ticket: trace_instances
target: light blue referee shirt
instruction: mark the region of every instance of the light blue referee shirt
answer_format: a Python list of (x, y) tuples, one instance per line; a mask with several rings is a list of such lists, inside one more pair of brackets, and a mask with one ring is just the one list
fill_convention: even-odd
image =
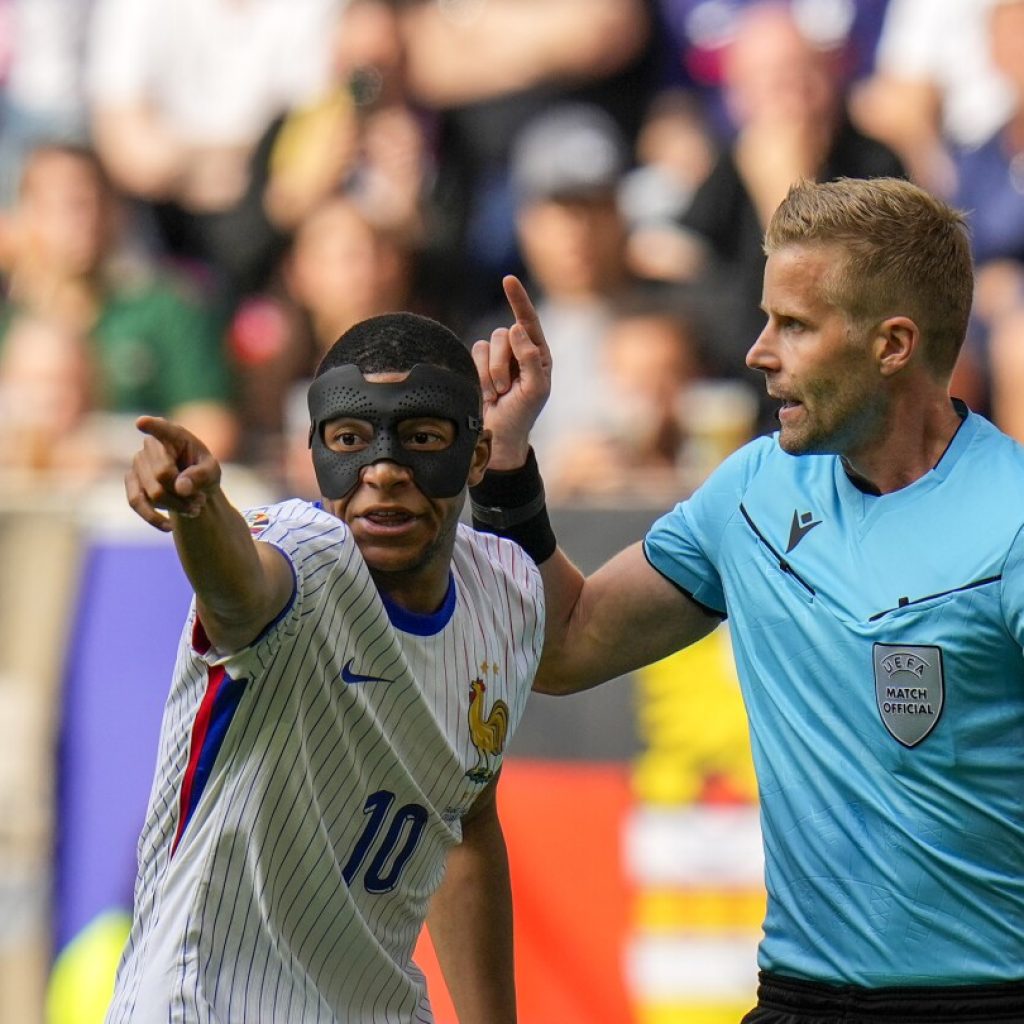
[(838, 456), (788, 456), (773, 437), (758, 439), (736, 453), (691, 497), (655, 523), (644, 542), (647, 558), (661, 573), (711, 608), (727, 613), (748, 716), (761, 797), (768, 905), (758, 964), (766, 970), (803, 979), (865, 986), (979, 984), (1024, 979), (1024, 654), (1024, 449), (963, 407), (963, 423), (936, 468), (906, 488), (883, 496), (865, 494), (850, 481)]

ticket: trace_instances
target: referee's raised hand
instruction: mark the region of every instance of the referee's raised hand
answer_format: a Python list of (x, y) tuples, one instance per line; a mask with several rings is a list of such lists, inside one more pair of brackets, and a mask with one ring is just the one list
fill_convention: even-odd
[(159, 417), (143, 416), (136, 420), (136, 427), (145, 435), (142, 446), (135, 455), (125, 478), (125, 487), (128, 504), (144, 521), (164, 532), (172, 532), (173, 520), (162, 511), (189, 518), (197, 517), (205, 506), (208, 494), (220, 486), (221, 465), (199, 439), (179, 424)]

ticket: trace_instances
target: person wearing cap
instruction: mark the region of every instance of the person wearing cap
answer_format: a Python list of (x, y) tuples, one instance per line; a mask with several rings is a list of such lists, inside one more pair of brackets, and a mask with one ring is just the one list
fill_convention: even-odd
[[(723, 57), (724, 93), (736, 133), (698, 189), (682, 219), (682, 227), (705, 249), (705, 264), (695, 281), (727, 316), (718, 317), (716, 368), (741, 380), (763, 397), (755, 375), (744, 367), (744, 354), (764, 321), (759, 306), (765, 259), (760, 243), (769, 218), (794, 181), (804, 178), (823, 181), (839, 178), (905, 177), (904, 165), (888, 147), (857, 130), (848, 114), (838, 52), (821, 49), (806, 33), (791, 5), (759, 0), (738, 14), (733, 35)], [(762, 426), (772, 430), (771, 406), (762, 402)]]
[(482, 428), (480, 387), (470, 353), (447, 327), (409, 312), (364, 319), (346, 331), (321, 361), (309, 392), (310, 444), (322, 501), (292, 500), (240, 513), (221, 489), (221, 467), (194, 435), (168, 420), (142, 416), (137, 423), (145, 438), (125, 479), (129, 504), (146, 523), (171, 534), (196, 596), (185, 625), (162, 729), (159, 765), (140, 845), (134, 920), (108, 1017), (110, 1024), (184, 1020), (428, 1023), (432, 1018), (423, 976), (410, 957), (426, 918), (461, 1024), (515, 1024), (508, 863), (494, 799), (503, 751), (520, 718), (540, 655), (545, 613), (538, 569), (517, 545), (458, 523), (468, 484), (479, 483), (490, 454), (490, 434)]
[[(623, 306), (661, 304), (679, 311), (687, 360), (698, 363), (696, 322), (687, 322), (690, 306), (677, 286), (640, 281), (632, 275), (627, 262), (627, 227), (618, 204), (618, 190), (630, 160), (628, 145), (613, 119), (598, 106), (564, 102), (531, 122), (518, 138), (512, 148), (511, 179), (517, 203), (517, 231), (531, 286), (551, 346), (560, 367), (546, 415), (537, 423), (531, 440), (546, 469), (553, 492), (578, 490), (575, 469), (582, 451), (577, 439), (606, 434), (609, 408), (622, 406), (623, 397), (606, 360), (606, 341)], [(499, 320), (498, 314), (474, 333), (485, 337)]]

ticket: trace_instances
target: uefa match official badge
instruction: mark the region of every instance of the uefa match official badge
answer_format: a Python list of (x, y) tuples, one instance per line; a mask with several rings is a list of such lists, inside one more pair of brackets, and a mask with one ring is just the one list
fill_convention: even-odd
[(893, 737), (906, 747), (913, 747), (927, 737), (937, 724), (943, 707), (945, 687), (941, 648), (930, 645), (897, 645), (874, 643), (873, 648), (873, 661), (876, 699), (882, 722)]

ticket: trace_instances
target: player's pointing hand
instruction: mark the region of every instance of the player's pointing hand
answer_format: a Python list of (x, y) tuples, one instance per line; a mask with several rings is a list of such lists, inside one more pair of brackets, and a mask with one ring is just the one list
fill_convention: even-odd
[(200, 440), (179, 424), (158, 417), (142, 416), (136, 422), (137, 428), (146, 436), (125, 477), (125, 488), (129, 505), (146, 522), (164, 532), (171, 532), (173, 522), (160, 509), (189, 518), (198, 516), (205, 505), (208, 494), (220, 485), (221, 466)]

